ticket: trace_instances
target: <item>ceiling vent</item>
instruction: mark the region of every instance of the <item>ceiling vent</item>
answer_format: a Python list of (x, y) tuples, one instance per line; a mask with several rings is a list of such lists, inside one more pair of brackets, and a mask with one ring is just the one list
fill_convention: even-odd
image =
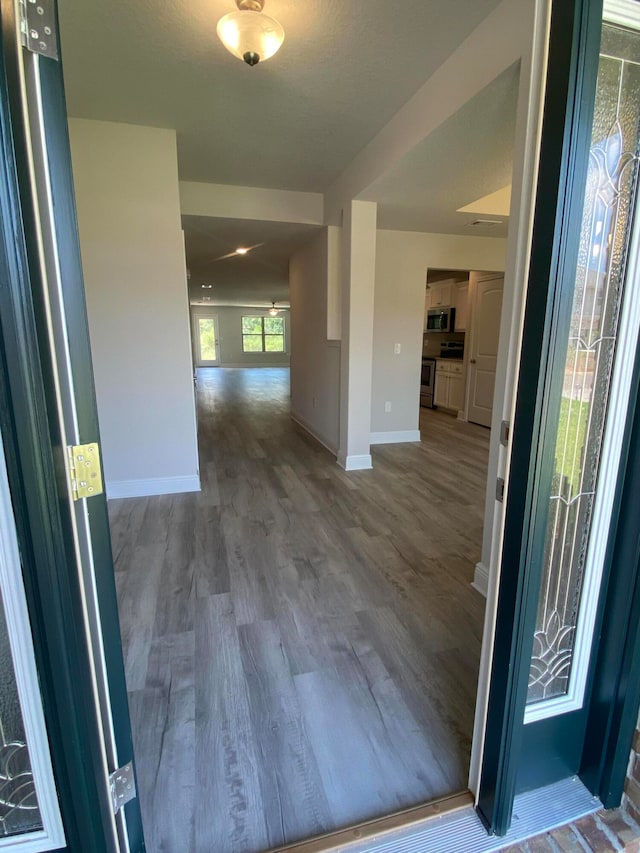
[(498, 226), (503, 224), (502, 220), (484, 219), (476, 219), (468, 223), (467, 222), (467, 227), (483, 227), (490, 228)]

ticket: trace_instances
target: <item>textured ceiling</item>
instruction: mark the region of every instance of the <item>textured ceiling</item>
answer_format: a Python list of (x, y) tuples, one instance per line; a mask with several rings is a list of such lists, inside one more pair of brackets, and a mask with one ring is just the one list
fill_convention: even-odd
[(481, 236), (507, 236), (508, 217), (492, 217), (502, 220), (503, 225), (491, 227), (470, 227), (469, 223), (479, 217), (475, 214), (457, 212), (460, 208), (511, 183), (519, 75), (519, 62), (502, 74), (410, 152), (399, 166), (374, 183), (361, 197), (379, 202), (378, 223), (379, 228)]
[[(182, 222), (185, 238), (187, 265), (190, 273), (189, 294), (191, 303), (208, 302), (227, 304), (270, 305), (272, 301), (289, 304), (288, 268), (289, 257), (317, 231), (319, 226), (295, 224), (261, 222), (192, 216), (182, 216)], [(263, 243), (244, 256), (221, 257), (239, 248)], [(203, 284), (213, 286), (204, 290)]]
[(251, 69), (230, 55), (219, 42), (214, 29), (218, 18), (235, 8), (234, 0), (60, 0), (61, 37), (69, 115), (177, 129), (180, 178), (188, 180), (323, 192), (357, 154), (461, 42), (497, 5), (499, 0), (348, 0), (267, 0), (265, 12), (279, 19), (286, 30), (285, 43), (275, 58)]

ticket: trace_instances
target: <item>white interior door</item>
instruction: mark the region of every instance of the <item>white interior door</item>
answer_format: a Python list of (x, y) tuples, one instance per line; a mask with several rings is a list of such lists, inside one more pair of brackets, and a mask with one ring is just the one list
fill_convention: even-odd
[(491, 422), (496, 371), (503, 292), (504, 275), (476, 280), (472, 300), (471, 346), (468, 374), (469, 378), (469, 402), (467, 418), (470, 421), (490, 428)]

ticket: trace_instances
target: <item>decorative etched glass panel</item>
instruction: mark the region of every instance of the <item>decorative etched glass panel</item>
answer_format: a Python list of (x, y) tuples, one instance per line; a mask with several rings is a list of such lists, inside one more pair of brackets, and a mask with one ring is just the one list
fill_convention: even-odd
[(42, 822), (36, 794), (24, 729), (4, 611), (0, 597), (0, 838), (37, 830), (42, 828)]
[(572, 672), (594, 506), (619, 324), (632, 210), (637, 186), (640, 119), (640, 34), (604, 25), (599, 66), (593, 131), (572, 309), (565, 339), (566, 349), (560, 409), (557, 415), (556, 450), (544, 552), (544, 570), (529, 678), (528, 705), (567, 694)]

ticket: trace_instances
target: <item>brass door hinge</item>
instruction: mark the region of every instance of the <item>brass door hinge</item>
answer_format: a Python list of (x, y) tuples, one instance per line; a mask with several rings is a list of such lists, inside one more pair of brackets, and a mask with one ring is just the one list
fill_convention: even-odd
[(97, 443), (80, 445), (67, 447), (73, 497), (75, 501), (103, 493), (99, 446)]

